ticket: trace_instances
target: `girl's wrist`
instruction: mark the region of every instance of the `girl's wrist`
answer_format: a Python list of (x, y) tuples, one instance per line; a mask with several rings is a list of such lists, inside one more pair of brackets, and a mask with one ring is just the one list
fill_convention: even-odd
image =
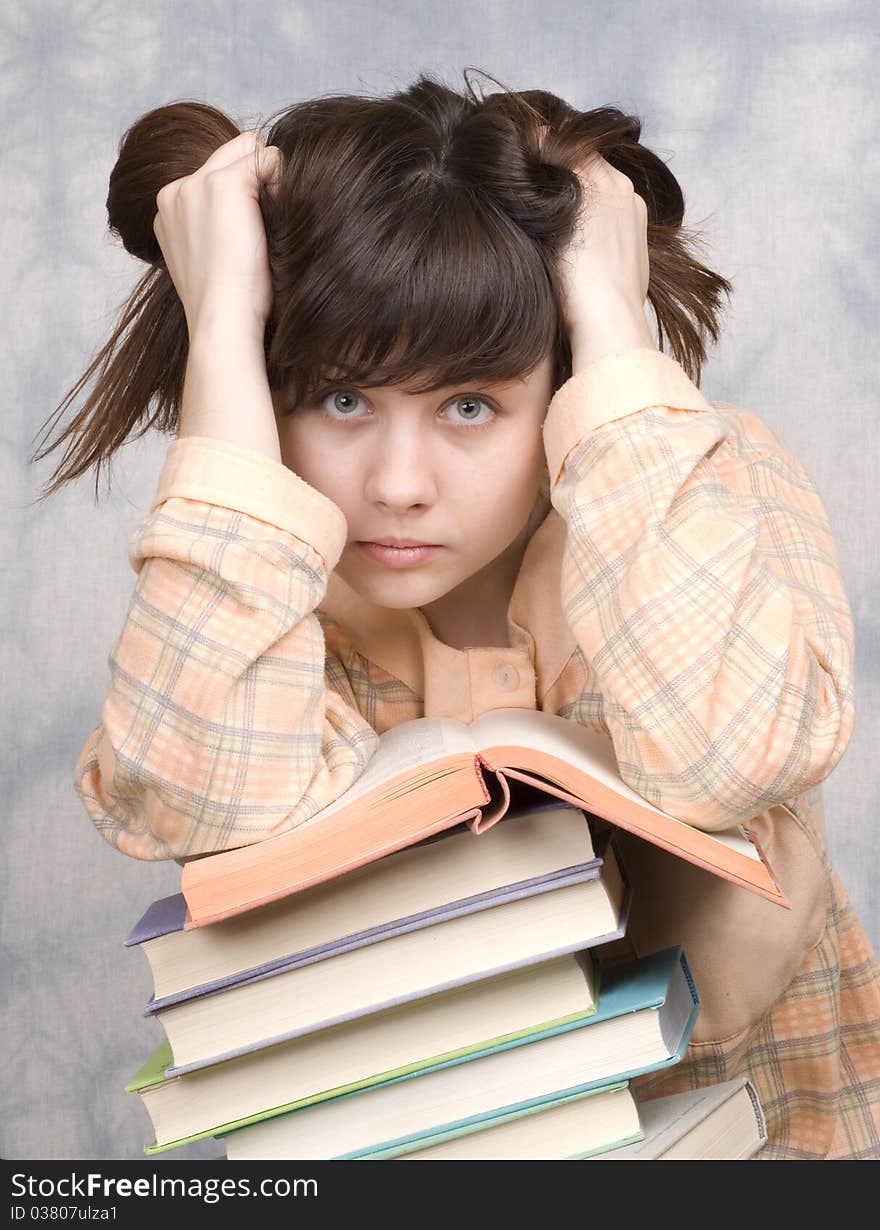
[(213, 301), (201, 308), (196, 316), (187, 319), (190, 345), (191, 350), (195, 345), (215, 346), (219, 343), (232, 345), (236, 350), (258, 349), (263, 353), (265, 322), (256, 314), (243, 307), (240, 302)]
[(593, 313), (588, 320), (582, 321), (570, 328), (570, 344), (572, 359), (572, 369), (573, 375), (607, 355), (635, 348), (658, 349), (643, 311), (630, 307), (618, 306)]

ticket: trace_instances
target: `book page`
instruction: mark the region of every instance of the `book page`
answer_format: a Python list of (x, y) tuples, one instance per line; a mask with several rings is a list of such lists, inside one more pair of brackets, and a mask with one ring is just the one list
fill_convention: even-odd
[[(657, 808), (627, 785), (620, 776), (611, 739), (602, 733), (587, 728), (574, 721), (543, 711), (519, 709), (499, 709), (484, 714), (470, 726), (479, 749), (510, 745), (530, 747), (570, 764), (621, 796), (679, 825), (686, 823)], [(760, 862), (760, 854), (739, 826), (724, 830), (713, 830), (706, 834), (751, 859)]]
[(470, 727), (450, 718), (423, 718), (398, 724), (381, 735), (376, 750), (363, 772), (341, 797), (320, 811), (308, 823), (320, 821), (360, 797), (419, 766), (429, 768), (432, 761), (458, 754), (476, 755), (476, 749)]

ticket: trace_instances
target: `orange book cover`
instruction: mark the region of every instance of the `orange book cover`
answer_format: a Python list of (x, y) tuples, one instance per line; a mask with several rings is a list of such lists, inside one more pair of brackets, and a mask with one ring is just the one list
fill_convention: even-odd
[(401, 724), (384, 733), (365, 772), (341, 797), (300, 826), (260, 842), (192, 860), (184, 865), (181, 888), (187, 904), (186, 929), (207, 925), (317, 884), (465, 822), (478, 837), (505, 815), (510, 797), (507, 779), (519, 780), (575, 805), (670, 852), (787, 908), (791, 908), (760, 848), (746, 827), (708, 832), (665, 813), (636, 794), (620, 777), (610, 738), (567, 719), (534, 709), (493, 710), (469, 725), (448, 719), (425, 718)]

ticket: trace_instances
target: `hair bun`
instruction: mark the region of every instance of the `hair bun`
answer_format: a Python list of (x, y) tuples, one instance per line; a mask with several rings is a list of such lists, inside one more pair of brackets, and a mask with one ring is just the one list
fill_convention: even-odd
[(117, 159), (110, 175), (107, 205), (109, 231), (119, 236), (126, 250), (150, 265), (162, 262), (162, 254), (152, 226), (157, 212), (156, 197), (161, 188), (174, 180), (193, 173), (222, 145), (239, 134), (239, 128), (222, 112), (203, 103), (187, 101), (168, 105), (146, 112), (127, 130), (120, 141)]

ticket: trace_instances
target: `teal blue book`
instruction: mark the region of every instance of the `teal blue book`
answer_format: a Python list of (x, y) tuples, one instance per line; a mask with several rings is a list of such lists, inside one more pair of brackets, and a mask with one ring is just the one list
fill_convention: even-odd
[[(343, 1091), (306, 1106), (280, 1108), (247, 1124), (228, 1125), (211, 1133), (223, 1137), (229, 1160), (392, 1158), (536, 1111), (550, 1104), (608, 1089), (641, 1074), (677, 1063), (686, 1050), (700, 1006), (698, 991), (680, 946), (645, 957), (602, 967), (598, 1007), (594, 1015), (545, 1029), (352, 1091)], [(629, 1143), (625, 1136), (615, 1143)]]

